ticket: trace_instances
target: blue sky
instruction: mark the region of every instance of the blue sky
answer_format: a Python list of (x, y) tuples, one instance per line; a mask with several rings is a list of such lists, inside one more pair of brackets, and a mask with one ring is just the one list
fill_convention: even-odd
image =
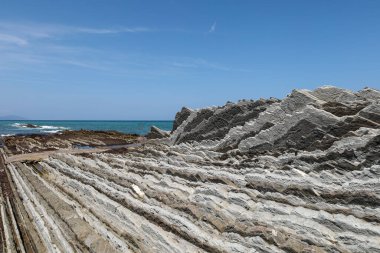
[(218, 105), (244, 98), (283, 97), (295, 88), (312, 88), (328, 84), (355, 90), (368, 86), (380, 88), (380, 1), (319, 0), (311, 1), (278, 0), (246, 1), (230, 0), (168, 1), (129, 1), (125, 0), (93, 1), (75, 0), (55, 1), (47, 0), (21, 1), (5, 0), (1, 2), (0, 15), (0, 115), (14, 114), (34, 119), (171, 119), (182, 106), (197, 108), (213, 105)]

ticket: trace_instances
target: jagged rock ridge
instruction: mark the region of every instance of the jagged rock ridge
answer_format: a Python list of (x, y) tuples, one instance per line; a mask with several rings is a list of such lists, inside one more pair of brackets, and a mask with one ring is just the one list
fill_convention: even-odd
[[(13, 232), (14, 248), (21, 244), (37, 252), (55, 251), (70, 252), (314, 252), (380, 252), (380, 92), (367, 88), (355, 93), (333, 87), (323, 87), (313, 91), (296, 90), (282, 100), (274, 99), (228, 103), (224, 106), (196, 110), (184, 109), (177, 115), (172, 134), (165, 139), (149, 141), (142, 146), (119, 152), (79, 155), (58, 153), (38, 162), (8, 164), (5, 170), (14, 194), (9, 198), (20, 228), (20, 240)], [(12, 218), (5, 219), (5, 226), (9, 231), (12, 226)], [(13, 150), (21, 150), (15, 140)], [(9, 188), (2, 186), (2, 191), (7, 193)], [(22, 230), (23, 225), (28, 227), (28, 233)]]

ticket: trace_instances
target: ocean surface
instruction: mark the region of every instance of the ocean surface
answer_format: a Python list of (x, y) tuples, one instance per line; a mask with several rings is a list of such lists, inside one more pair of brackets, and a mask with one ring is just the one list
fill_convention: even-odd
[(164, 130), (171, 130), (173, 125), (173, 121), (75, 121), (67, 120), (63, 121), (29, 120), (10, 120), (8, 121), (0, 121), (0, 136), (7, 136), (21, 134), (46, 133), (54, 133), (65, 130), (79, 130), (83, 129), (90, 130), (113, 130), (125, 133), (130, 133), (144, 135), (148, 133), (152, 125)]

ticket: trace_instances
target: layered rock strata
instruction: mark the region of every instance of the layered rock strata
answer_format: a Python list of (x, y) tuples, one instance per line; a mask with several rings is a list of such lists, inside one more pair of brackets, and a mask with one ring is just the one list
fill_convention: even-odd
[(74, 147), (88, 146), (89, 147), (100, 147), (112, 145), (123, 145), (135, 142), (138, 136), (133, 134), (125, 134), (113, 131), (102, 131), (80, 130), (78, 131), (64, 131), (59, 133), (47, 135), (48, 134), (42, 135), (36, 134), (21, 136), (10, 136), (4, 138), (4, 143), (7, 151), (11, 154), (17, 154), (37, 152), (62, 149), (68, 149)]
[(333, 87), (323, 87), (313, 91), (296, 90), (283, 100), (274, 99), (229, 103), (224, 106), (197, 110), (183, 109), (176, 117), (173, 132), (169, 137), (126, 150), (80, 155), (57, 153), (42, 161), (29, 163), (12, 163), (0, 169), (4, 179), (1, 185), (3, 200), (1, 205), (3, 250), (34, 252), (115, 252), (380, 252), (380, 92), (373, 89), (364, 89), (356, 93)]
[(165, 131), (160, 129), (155, 126), (152, 126), (149, 133), (145, 136), (149, 139), (160, 139), (165, 138), (170, 136), (170, 135), (169, 131)]

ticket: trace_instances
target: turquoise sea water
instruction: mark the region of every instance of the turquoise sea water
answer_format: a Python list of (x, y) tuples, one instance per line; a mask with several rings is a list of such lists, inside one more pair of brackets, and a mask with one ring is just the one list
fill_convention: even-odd
[[(63, 121), (29, 120), (12, 120), (10, 121), (0, 121), (0, 135), (2, 136), (22, 134), (43, 133), (55, 133), (64, 130), (78, 130), (82, 129), (91, 130), (113, 130), (125, 133), (130, 133), (144, 135), (148, 133), (152, 125), (156, 126), (161, 129), (166, 130), (171, 130), (173, 125), (173, 121), (71, 121), (67, 120)], [(37, 128), (28, 127), (27, 124), (35, 125)]]

